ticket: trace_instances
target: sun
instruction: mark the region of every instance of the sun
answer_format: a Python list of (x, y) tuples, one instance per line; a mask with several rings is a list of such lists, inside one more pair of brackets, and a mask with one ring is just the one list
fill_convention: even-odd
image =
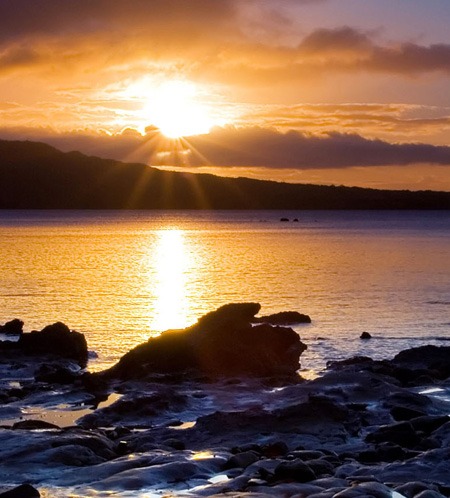
[(182, 81), (169, 81), (151, 89), (146, 99), (147, 101), (143, 109), (143, 115), (148, 123), (155, 125), (166, 137), (175, 139), (181, 137), (202, 134), (207, 134), (216, 123), (210, 115), (210, 111), (207, 106), (199, 101), (200, 92), (193, 83)]

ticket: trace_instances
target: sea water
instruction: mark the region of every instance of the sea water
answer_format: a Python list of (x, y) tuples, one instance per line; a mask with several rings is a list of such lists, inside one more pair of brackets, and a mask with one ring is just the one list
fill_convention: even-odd
[[(450, 337), (450, 212), (386, 211), (182, 211), (0, 211), (0, 324), (15, 317), (23, 319), (27, 331), (60, 321), (85, 334), (92, 354), (90, 369), (98, 370), (109, 366), (132, 347), (165, 330), (190, 326), (203, 314), (229, 302), (260, 302), (263, 315), (292, 309), (310, 315), (313, 324), (294, 327), (309, 348), (301, 357), (304, 375), (313, 375), (323, 369), (327, 361), (346, 358), (357, 354), (388, 359), (400, 350), (424, 344), (446, 344)], [(359, 340), (363, 330), (373, 335), (370, 341)]]

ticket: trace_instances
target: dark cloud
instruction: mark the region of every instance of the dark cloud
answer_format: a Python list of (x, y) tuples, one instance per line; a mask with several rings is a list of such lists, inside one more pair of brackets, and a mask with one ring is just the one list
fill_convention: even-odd
[(237, 0), (77, 0), (1, 0), (0, 5), (0, 41), (19, 39), (37, 36), (47, 37), (77, 33), (101, 32), (114, 29), (119, 31), (130, 28), (145, 28), (151, 30), (158, 26), (166, 27), (169, 23), (174, 28), (191, 25), (201, 26), (205, 29), (215, 28), (219, 25), (225, 25), (235, 17)]
[(326, 57), (329, 63), (335, 59), (335, 69), (339, 69), (339, 58), (344, 53), (353, 57), (350, 61), (343, 59), (341, 69), (353, 70), (364, 69), (370, 71), (378, 71), (392, 73), (412, 74), (435, 71), (450, 72), (450, 44), (434, 44), (427, 47), (412, 43), (405, 43), (382, 46), (376, 43), (368, 34), (349, 27), (343, 27), (336, 29), (320, 29), (307, 36), (298, 47), (299, 53)]
[(0, 137), (10, 139), (18, 137), (45, 141), (65, 151), (79, 150), (85, 153), (134, 162), (146, 162), (156, 165), (183, 166), (196, 167), (205, 166), (254, 168), (261, 167), (280, 169), (329, 169), (393, 165), (402, 166), (422, 163), (441, 165), (450, 165), (450, 146), (437, 146), (420, 143), (391, 143), (377, 139), (371, 140), (356, 134), (331, 133), (318, 136), (308, 135), (293, 131), (282, 133), (268, 129), (255, 127), (239, 128), (228, 127), (213, 129), (209, 135), (194, 136), (177, 143), (166, 139), (158, 134), (154, 128), (149, 128), (147, 136), (143, 137), (132, 129), (114, 136), (73, 133), (55, 135), (37, 130), (2, 130)]
[[(308, 34), (295, 46), (284, 43), (280, 32), (294, 29), (288, 16), (291, 1), (285, 0), (275, 3), (264, 0), (12, 0), (0, 0), (0, 68), (38, 64), (49, 69), (62, 64), (66, 72), (70, 65), (77, 65), (77, 75), (87, 68), (105, 71), (116, 64), (129, 64), (126, 70), (148, 72), (150, 63), (170, 65), (188, 77), (243, 86), (264, 85), (322, 77), (334, 73), (371, 72), (406, 75), (418, 75), (433, 72), (450, 73), (450, 44), (421, 45), (416, 43), (379, 43), (373, 32), (366, 32), (347, 26), (331, 29), (317, 29)], [(259, 12), (258, 20), (252, 19), (252, 12)], [(306, 4), (312, 1), (302, 0)]]
[(0, 51), (0, 69), (5, 70), (5, 69), (31, 65), (39, 61), (40, 57), (38, 53), (33, 49), (29, 47), (20, 45), (18, 46), (12, 46), (7, 49)]
[(321, 136), (308, 136), (294, 131), (283, 133), (261, 128), (217, 128), (209, 135), (193, 137), (189, 140), (214, 166), (235, 166), (306, 169), (323, 168), (344, 168), (358, 166), (406, 165), (417, 163), (431, 163), (450, 166), (450, 147), (424, 144), (393, 144), (380, 140), (370, 140), (355, 134), (332, 133)]
[(372, 41), (367, 34), (348, 27), (343, 27), (336, 29), (319, 29), (304, 38), (299, 47), (299, 51), (305, 53), (324, 55), (324, 53), (356, 52), (354, 53), (364, 52), (372, 49)]
[(398, 47), (390, 48), (374, 47), (373, 51), (368, 59), (362, 62), (362, 67), (366, 69), (407, 75), (425, 73), (437, 71), (450, 72), (450, 45), (444, 44), (435, 44), (428, 46), (422, 46), (411, 43), (403, 44)]

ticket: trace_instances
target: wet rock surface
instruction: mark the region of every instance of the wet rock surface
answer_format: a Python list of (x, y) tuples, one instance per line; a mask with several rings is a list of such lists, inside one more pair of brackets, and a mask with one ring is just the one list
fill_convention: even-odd
[[(27, 482), (35, 489), (63, 490), (65, 496), (101, 496), (112, 493), (121, 496), (137, 496), (141, 494), (179, 496), (356, 498), (437, 498), (450, 496), (450, 373), (447, 369), (450, 348), (414, 349), (401, 353), (392, 360), (376, 361), (362, 357), (331, 363), (323, 376), (309, 382), (272, 367), (269, 376), (260, 375), (261, 348), (250, 360), (251, 369), (235, 367), (227, 374), (231, 358), (243, 361), (243, 353), (232, 356), (226, 348), (241, 345), (238, 332), (242, 334), (244, 347), (249, 348), (246, 337), (248, 325), (259, 310), (258, 304), (224, 308), (206, 316), (187, 331), (169, 333), (168, 342), (156, 347), (158, 354), (166, 351), (175, 343), (175, 357), (156, 360), (151, 341), (128, 357), (125, 363), (101, 375), (77, 375), (63, 383), (65, 368), (72, 372), (73, 365), (61, 363), (48, 369), (39, 364), (27, 365), (37, 380), (1, 390), (4, 412), (56, 395), (68, 400), (96, 403), (114, 391), (116, 397), (109, 406), (101, 406), (80, 418), (75, 427), (24, 420), (0, 429), (0, 482), (5, 484), (4, 492), (13, 492), (12, 486)], [(301, 346), (288, 335), (284, 347), (279, 346), (278, 327), (271, 327), (270, 340), (279, 350), (267, 360), (274, 367), (285, 350), (290, 368), (294, 368), (289, 347), (294, 346), (297, 362)], [(193, 351), (215, 351), (222, 343), (227, 357), (218, 370), (205, 368)], [(181, 349), (179, 340), (190, 348), (186, 368), (182, 370), (171, 368)], [(264, 333), (255, 326), (258, 336), (264, 342)]]

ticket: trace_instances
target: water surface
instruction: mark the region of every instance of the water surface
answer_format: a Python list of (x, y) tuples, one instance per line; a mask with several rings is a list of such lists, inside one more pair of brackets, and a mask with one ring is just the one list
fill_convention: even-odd
[[(0, 211), (0, 323), (15, 317), (23, 319), (27, 330), (39, 328), (59, 320), (86, 334), (90, 349), (100, 355), (91, 368), (98, 369), (110, 364), (133, 346), (164, 330), (191, 325), (202, 314), (228, 302), (256, 301), (262, 304), (264, 314), (287, 310), (297, 310), (312, 317), (314, 323), (296, 328), (309, 347), (302, 362), (304, 369), (321, 369), (327, 361), (362, 353), (378, 358), (391, 356), (399, 350), (424, 343), (445, 344), (450, 335), (450, 212), (330, 212), (228, 211), (224, 212)], [(369, 331), (375, 338), (369, 342), (359, 341), (359, 334)], [(282, 223), (280, 217), (299, 220)]]

